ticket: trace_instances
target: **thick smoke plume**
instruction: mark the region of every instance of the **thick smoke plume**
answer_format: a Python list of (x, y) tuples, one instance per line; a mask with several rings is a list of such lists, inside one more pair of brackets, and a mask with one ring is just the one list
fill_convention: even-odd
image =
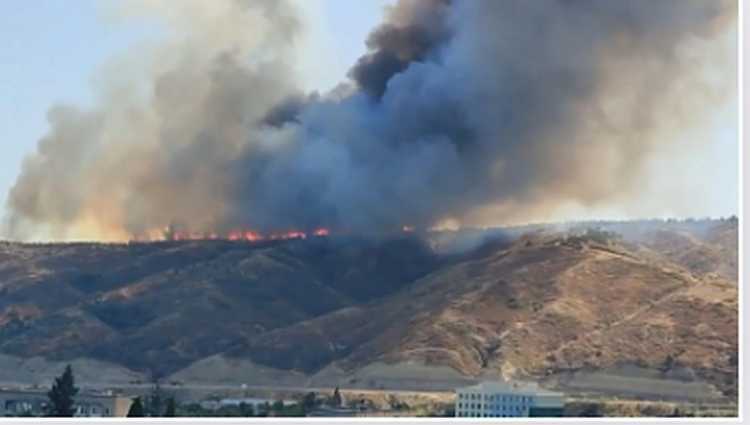
[(367, 39), (368, 52), (349, 70), (350, 81), (328, 94), (302, 94), (290, 69), (291, 51), (300, 28), (292, 6), (274, 1), (180, 2), (180, 11), (150, 2), (145, 9), (163, 17), (177, 37), (157, 50), (144, 51), (138, 79), (115, 78), (93, 110), (60, 105), (49, 112), (51, 130), (27, 161), (9, 196), (7, 224), (11, 237), (124, 239), (147, 235), (173, 224), (195, 232), (224, 232), (237, 228), (263, 231), (306, 230), (322, 227), (358, 232), (387, 232), (408, 225), (428, 228), (446, 220), (494, 219), (500, 221), (527, 217), (569, 201), (592, 206), (631, 189), (643, 163), (657, 144), (672, 143), (674, 134), (703, 120), (710, 109), (734, 90), (734, 52), (727, 52), (715, 42), (736, 20), (736, 4), (730, 1), (682, 0), (600, 0), (496, 1), (402, 0)]

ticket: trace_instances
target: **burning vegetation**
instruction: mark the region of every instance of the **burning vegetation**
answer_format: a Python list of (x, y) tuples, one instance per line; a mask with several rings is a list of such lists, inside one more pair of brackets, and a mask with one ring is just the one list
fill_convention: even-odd
[(217, 240), (244, 241), (253, 242), (269, 240), (278, 240), (305, 239), (309, 237), (324, 237), (330, 235), (330, 230), (326, 228), (318, 228), (308, 232), (296, 230), (263, 234), (257, 231), (243, 230), (234, 230), (224, 233), (209, 232), (209, 233), (194, 232), (179, 230), (173, 226), (169, 226), (160, 234), (136, 238), (135, 241), (150, 241), (169, 240), (173, 241), (196, 240)]

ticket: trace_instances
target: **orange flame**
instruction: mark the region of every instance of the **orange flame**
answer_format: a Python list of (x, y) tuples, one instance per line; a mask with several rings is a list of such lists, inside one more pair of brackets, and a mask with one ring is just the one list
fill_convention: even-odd
[[(206, 240), (221, 240), (254, 242), (268, 240), (278, 240), (305, 239), (309, 236), (307, 232), (296, 230), (292, 230), (285, 232), (272, 233), (265, 235), (257, 231), (240, 229), (236, 229), (222, 235), (215, 232), (203, 233), (188, 231), (178, 231), (168, 228), (161, 231), (150, 232), (145, 236), (141, 236), (133, 239), (137, 241), (161, 241), (169, 239), (175, 241)], [(328, 228), (321, 228), (316, 229), (309, 233), (310, 236), (321, 237), (329, 236), (331, 232)]]
[(330, 232), (328, 229), (324, 228), (317, 228), (313, 233), (314, 236), (327, 236), (331, 233)]

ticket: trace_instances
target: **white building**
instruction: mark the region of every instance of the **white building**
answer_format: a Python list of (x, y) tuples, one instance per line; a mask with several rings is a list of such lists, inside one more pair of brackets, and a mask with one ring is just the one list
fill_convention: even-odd
[(457, 417), (516, 417), (539, 416), (561, 416), (564, 400), (563, 394), (546, 391), (532, 384), (514, 384), (499, 382), (485, 382), (477, 385), (456, 389), (455, 413)]
[[(74, 397), (75, 417), (125, 417), (132, 403), (132, 398), (106, 393), (80, 393)], [(49, 406), (49, 401), (46, 391), (38, 390), (16, 390), (0, 389), (0, 416), (39, 416), (45, 414)]]

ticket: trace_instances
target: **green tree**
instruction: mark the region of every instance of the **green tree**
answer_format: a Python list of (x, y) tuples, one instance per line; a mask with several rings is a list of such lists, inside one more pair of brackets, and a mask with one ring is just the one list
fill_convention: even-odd
[(338, 385), (335, 389), (331, 398), (331, 404), (335, 407), (341, 407), (343, 403), (343, 400), (339, 390), (339, 389)]
[(74, 384), (74, 378), (71, 366), (67, 365), (62, 375), (56, 378), (52, 387), (48, 394), (50, 402), (50, 416), (57, 417), (73, 417), (75, 412), (74, 407), (74, 398), (77, 394), (79, 390)]
[(255, 415), (255, 410), (253, 404), (249, 403), (242, 402), (239, 406), (241, 416), (246, 417), (251, 417)]
[(315, 408), (317, 404), (316, 395), (314, 392), (308, 392), (304, 397), (301, 404), (305, 412), (309, 412)]
[(166, 417), (175, 417), (176, 415), (176, 403), (174, 398), (172, 397), (171, 397), (167, 399), (166, 405), (166, 409), (164, 415)]
[(162, 416), (164, 407), (163, 406), (163, 392), (160, 385), (158, 379), (154, 379), (151, 394), (146, 398), (144, 406), (144, 412), (149, 416), (154, 417), (158, 417)]
[(143, 404), (140, 397), (136, 397), (133, 401), (127, 414), (127, 417), (145, 417), (144, 411)]
[(271, 408), (275, 412), (280, 412), (284, 409), (284, 405), (283, 401), (279, 400), (275, 400)]
[(268, 402), (264, 402), (264, 403), (258, 406), (258, 409), (257, 416), (263, 417), (268, 416), (270, 409), (271, 411), (271, 407)]

